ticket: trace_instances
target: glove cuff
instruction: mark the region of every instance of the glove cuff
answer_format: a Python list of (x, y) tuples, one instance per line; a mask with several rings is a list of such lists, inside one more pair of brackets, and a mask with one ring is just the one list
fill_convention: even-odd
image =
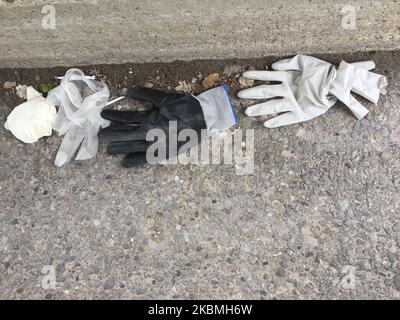
[(228, 91), (228, 87), (225, 85), (207, 91), (194, 98), (196, 98), (200, 103), (206, 124), (209, 131), (217, 131), (224, 130), (228, 129), (233, 126), (238, 122), (237, 116), (232, 106)]

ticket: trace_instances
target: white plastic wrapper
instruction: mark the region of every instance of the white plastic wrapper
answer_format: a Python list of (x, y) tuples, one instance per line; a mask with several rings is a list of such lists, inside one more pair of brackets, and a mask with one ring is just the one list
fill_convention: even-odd
[(86, 77), (82, 71), (78, 69), (69, 69), (61, 81), (61, 84), (49, 92), (47, 100), (59, 107), (58, 113), (53, 128), (60, 136), (65, 135), (64, 139), (57, 154), (55, 161), (55, 166), (61, 166), (70, 161), (77, 151), (76, 160), (84, 160), (92, 158), (96, 155), (98, 147), (98, 140), (97, 135), (100, 128), (104, 128), (109, 126), (110, 122), (101, 117), (100, 113), (107, 103), (110, 95), (107, 85), (101, 82)]
[(26, 90), (26, 95), (27, 101), (13, 109), (13, 110), (7, 118), (5, 125), (5, 128), (11, 131), (14, 136), (25, 143), (33, 143), (38, 141), (42, 137), (51, 135), (53, 126), (56, 118), (56, 110), (55, 106), (45, 99), (40, 93), (30, 86)]

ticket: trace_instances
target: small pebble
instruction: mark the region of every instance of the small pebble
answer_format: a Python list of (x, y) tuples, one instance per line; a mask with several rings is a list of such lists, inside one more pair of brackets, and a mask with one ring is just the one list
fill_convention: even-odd
[(115, 282), (114, 278), (108, 278), (105, 283), (104, 286), (104, 290), (110, 290), (115, 286)]
[(3, 84), (3, 88), (6, 89), (10, 89), (14, 87), (16, 87), (16, 85), (17, 85), (15, 81), (11, 82), (12, 81), (7, 81)]
[(239, 82), (241, 86), (241, 87), (245, 88), (250, 87), (254, 85), (254, 80), (243, 77), (241, 77), (239, 78)]

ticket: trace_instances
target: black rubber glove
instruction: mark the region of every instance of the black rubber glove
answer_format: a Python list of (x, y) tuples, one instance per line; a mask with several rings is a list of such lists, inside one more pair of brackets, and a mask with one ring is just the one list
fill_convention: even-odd
[(170, 121), (175, 121), (177, 126), (177, 133), (184, 129), (193, 129), (200, 136), (201, 129), (211, 129), (223, 130), (232, 126), (238, 121), (231, 107), (226, 87), (217, 87), (197, 97), (175, 93), (167, 93), (157, 90), (145, 88), (139, 89), (132, 89), (128, 90), (128, 96), (138, 100), (152, 102), (153, 108), (149, 111), (121, 111), (107, 110), (100, 113), (103, 118), (112, 121), (110, 126), (100, 131), (99, 136), (100, 140), (109, 142), (107, 149), (108, 154), (127, 154), (121, 164), (125, 167), (132, 167), (143, 164), (148, 163), (146, 152), (148, 148), (154, 141), (146, 141), (147, 133), (152, 129), (160, 129), (165, 132), (167, 149), (166, 158), (177, 156), (180, 147), (188, 141), (177, 141), (177, 151), (169, 152), (169, 139), (178, 139), (169, 135), (169, 129)]

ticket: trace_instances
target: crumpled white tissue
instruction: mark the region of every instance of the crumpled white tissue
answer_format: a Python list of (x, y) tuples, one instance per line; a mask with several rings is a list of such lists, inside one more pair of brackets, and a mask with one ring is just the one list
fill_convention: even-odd
[(100, 115), (101, 111), (107, 104), (110, 94), (109, 90), (106, 84), (86, 77), (82, 71), (78, 69), (71, 69), (66, 72), (59, 86), (51, 90), (48, 95), (47, 100), (59, 107), (57, 117), (53, 128), (60, 136), (65, 135), (62, 143), (58, 151), (55, 161), (55, 166), (61, 166), (70, 161), (79, 148), (76, 158), (76, 160), (84, 160), (92, 158), (96, 155), (98, 147), (98, 140), (97, 135), (100, 128), (104, 128), (109, 126), (110, 122), (104, 119)]
[(8, 117), (4, 126), (8, 130), (10, 130), (15, 137), (25, 143), (33, 143), (38, 141), (42, 137), (52, 135), (52, 128), (56, 118), (56, 109), (54, 105), (48, 101), (37, 91), (31, 86), (29, 86), (26, 93), (27, 101), (15, 107)]

